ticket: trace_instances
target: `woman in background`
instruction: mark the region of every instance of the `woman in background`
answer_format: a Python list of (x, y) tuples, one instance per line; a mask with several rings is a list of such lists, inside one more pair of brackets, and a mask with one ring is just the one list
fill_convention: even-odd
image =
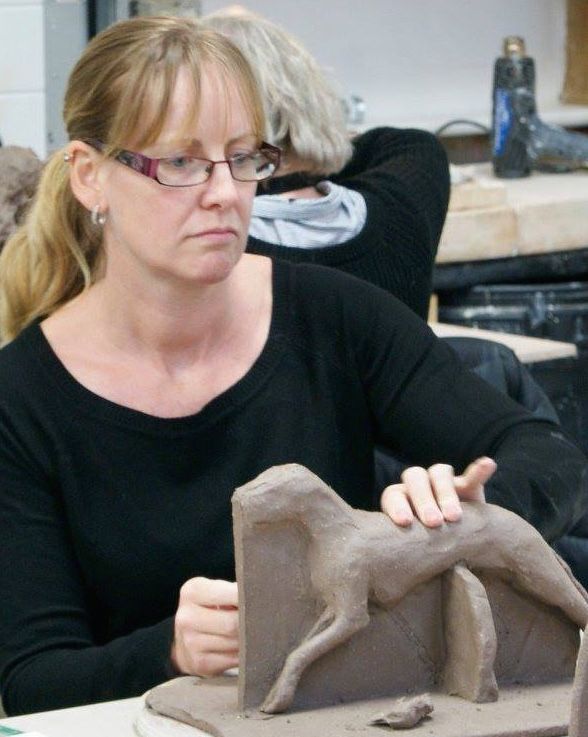
[(293, 36), (269, 20), (236, 6), (203, 17), (201, 23), (226, 35), (239, 47), (255, 72), (262, 95), (268, 130), (268, 141), (283, 149), (282, 164), (273, 179), (260, 185), (253, 207), (248, 252), (334, 267), (364, 279), (391, 292), (426, 320), (432, 285), (432, 272), (449, 199), (449, 167), (443, 147), (431, 133), (415, 129), (377, 128), (351, 138), (345, 120), (342, 101), (315, 59)]

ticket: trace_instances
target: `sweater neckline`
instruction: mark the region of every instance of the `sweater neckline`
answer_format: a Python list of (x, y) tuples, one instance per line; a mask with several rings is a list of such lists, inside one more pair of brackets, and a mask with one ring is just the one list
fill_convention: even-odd
[(72, 375), (58, 357), (41, 329), (39, 320), (22, 334), (46, 374), (59, 391), (67, 396), (78, 410), (108, 422), (147, 432), (175, 434), (203, 427), (218, 421), (225, 415), (244, 403), (264, 385), (277, 365), (282, 351), (283, 342), (280, 338), (284, 331), (289, 291), (288, 264), (272, 261), (272, 312), (268, 336), (260, 353), (248, 371), (230, 387), (215, 397), (196, 413), (170, 418), (153, 415), (119, 404), (100, 395), (87, 388)]

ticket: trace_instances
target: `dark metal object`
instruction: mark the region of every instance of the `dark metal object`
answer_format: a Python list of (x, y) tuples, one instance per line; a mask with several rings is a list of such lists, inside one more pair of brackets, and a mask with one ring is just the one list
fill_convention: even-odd
[(501, 284), (479, 285), (468, 290), (453, 292), (444, 296), (439, 305), (439, 316), (441, 321), (453, 323), (459, 322), (481, 328), (575, 343), (579, 350), (588, 353), (588, 282), (575, 281), (562, 283), (542, 284)]
[[(482, 284), (552, 282), (588, 279), (588, 242), (586, 248), (534, 255), (529, 255), (497, 259), (440, 264), (435, 267), (433, 278), (433, 288), (436, 293), (445, 293), (450, 290), (463, 289)], [(440, 300), (445, 301), (445, 294), (440, 294)]]
[(526, 335), (574, 343), (578, 350), (578, 359), (558, 359), (528, 365), (529, 370), (554, 404), (563, 428), (588, 455), (588, 334), (588, 280), (545, 284), (487, 284), (440, 294), (439, 303), (439, 319), (444, 322), (515, 334)]
[(534, 101), (535, 77), (535, 69), (533, 59), (525, 55), (524, 39), (514, 36), (509, 36), (504, 41), (504, 55), (495, 60), (493, 81), (492, 158), (495, 176), (506, 178), (516, 178), (528, 176), (531, 171), (530, 160), (527, 149), (528, 131), (525, 120), (517, 109), (516, 102), (519, 93), (523, 92), (527, 93), (527, 99)]
[(525, 54), (525, 46), (522, 37), (508, 36), (504, 42), (504, 55), (496, 60), (494, 68), (493, 92), (492, 160), (495, 176), (505, 178), (518, 178), (528, 176), (532, 170), (552, 172), (565, 172), (588, 167), (588, 136), (567, 130), (560, 126), (545, 124), (538, 115), (535, 97), (535, 71), (534, 60)]

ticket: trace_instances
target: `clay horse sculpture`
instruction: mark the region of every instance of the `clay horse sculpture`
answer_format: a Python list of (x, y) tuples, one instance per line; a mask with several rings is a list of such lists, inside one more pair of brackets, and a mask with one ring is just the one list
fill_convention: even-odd
[(237, 490), (233, 497), (233, 514), (240, 525), (260, 525), (287, 522), (304, 526), (309, 542), (308, 552), (311, 583), (323, 608), (313, 627), (289, 654), (276, 680), (261, 706), (261, 710), (268, 713), (282, 712), (291, 705), (301, 676), (311, 664), (364, 628), (370, 621), (368, 602), (374, 601), (386, 608), (392, 608), (416, 587), (457, 566), (464, 565), (473, 571), (490, 570), (516, 588), (544, 603), (560, 610), (581, 629), (588, 624), (588, 596), (563, 563), (535, 529), (515, 514), (491, 504), (465, 502), (462, 520), (429, 530), (417, 521), (407, 528), (398, 527), (384, 514), (353, 509), (317, 476), (302, 466), (291, 464), (271, 468)]

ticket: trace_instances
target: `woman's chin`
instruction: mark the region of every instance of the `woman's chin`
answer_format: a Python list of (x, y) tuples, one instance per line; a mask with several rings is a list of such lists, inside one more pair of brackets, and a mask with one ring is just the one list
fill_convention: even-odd
[(221, 282), (228, 278), (231, 274), (239, 261), (242, 254), (233, 252), (226, 252), (213, 252), (200, 256), (197, 261), (189, 266), (184, 274), (190, 276), (193, 280), (205, 285), (210, 285)]

